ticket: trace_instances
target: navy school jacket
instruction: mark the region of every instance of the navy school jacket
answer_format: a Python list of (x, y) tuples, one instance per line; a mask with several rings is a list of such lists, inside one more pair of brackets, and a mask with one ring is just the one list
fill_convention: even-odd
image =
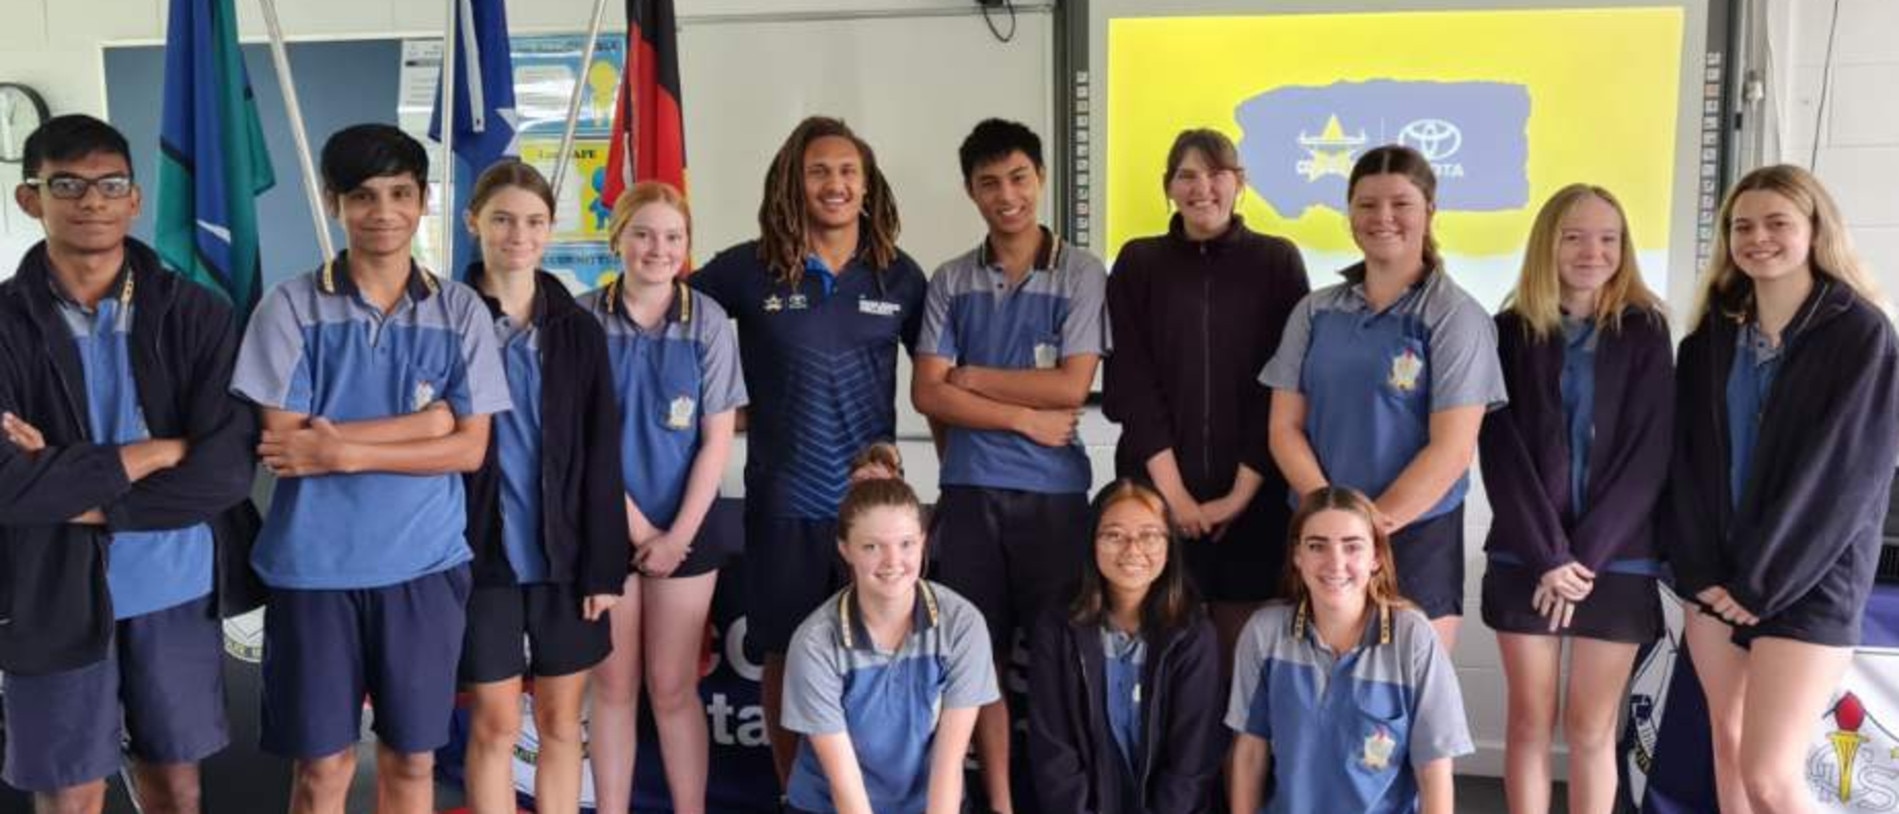
[[(155, 252), (131, 238), (125, 242), (132, 286), (133, 322), (128, 339), (140, 407), (153, 438), (186, 438), (190, 449), (181, 465), (129, 484), (116, 445), (92, 443), (87, 415), (85, 380), (77, 350), (57, 311), (45, 243), (32, 247), (13, 278), (0, 285), (0, 410), (13, 412), (41, 430), (48, 448), (33, 458), (0, 441), (0, 671), (24, 674), (60, 672), (103, 659), (114, 624), (106, 578), (109, 532), (177, 529), (206, 522), (217, 544), (215, 590), (224, 616), (245, 612), (262, 603), (263, 589), (248, 564), (259, 518), (248, 498), (253, 480), (257, 424), (250, 407), (228, 393), (238, 340), (231, 308), (209, 291), (163, 269)], [(68, 524), (64, 521), (98, 506), (108, 518), (105, 527)]]
[(1899, 350), (1887, 316), (1840, 283), (1821, 276), (1785, 334), (1786, 354), (1767, 398), (1749, 478), (1737, 502), (1730, 495), (1728, 423), (1725, 389), (1741, 324), (1727, 314), (1737, 310), (1734, 303), (1717, 303), (1680, 345), (1676, 375), (1678, 411), (1664, 520), (1664, 551), (1674, 571), (1677, 593), (1688, 599), (1707, 587), (1722, 586), (1745, 608), (1766, 620), (1811, 597), (1818, 605), (1807, 609), (1834, 623), (1835, 631), (1812, 631), (1826, 638), (1857, 637), (1860, 613), (1871, 589), (1899, 446)]
[(1613, 560), (1655, 556), (1654, 519), (1668, 471), (1675, 401), (1669, 330), (1661, 315), (1634, 307), (1623, 313), (1619, 328), (1599, 331), (1595, 359), (1594, 421), (1583, 515), (1574, 516), (1570, 476), (1571, 454), (1560, 388), (1565, 349), (1560, 331), (1537, 342), (1527, 333), (1523, 319), (1512, 310), (1496, 316), (1499, 354), (1510, 403), (1486, 415), (1480, 436), (1480, 464), (1494, 517), (1485, 550), (1513, 553), (1536, 575), (1573, 561), (1596, 572)]
[(1134, 770), (1142, 800), (1139, 808), (1125, 808), (1121, 799), (1120, 751), (1109, 729), (1104, 702), (1105, 659), (1097, 626), (1072, 624), (1064, 607), (1046, 613), (1031, 632), (1029, 749), (1035, 792), (1043, 814), (1195, 814), (1209, 811), (1226, 737), (1221, 721), (1224, 703), (1215, 635), (1209, 620), (1197, 614), (1182, 630), (1148, 641), (1148, 657), (1143, 666), (1142, 753)]
[[(537, 270), (534, 318), (539, 337), (542, 368), (541, 409), (541, 538), (552, 582), (575, 585), (580, 596), (622, 593), (631, 558), (622, 476), (620, 418), (604, 331), (555, 277)], [(468, 541), (474, 556), (473, 574), (477, 586), (500, 586), (518, 583), (503, 548), (499, 433), (491, 433), (489, 450), (480, 469), (465, 475)], [(485, 269), (479, 262), (468, 267), (467, 282), (476, 286)], [(492, 313), (499, 317), (499, 305), (484, 295)]]

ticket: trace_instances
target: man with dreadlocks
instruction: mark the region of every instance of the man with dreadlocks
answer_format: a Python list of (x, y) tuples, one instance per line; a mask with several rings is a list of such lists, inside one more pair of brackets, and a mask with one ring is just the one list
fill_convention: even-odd
[(812, 116), (797, 126), (778, 151), (768, 171), (759, 212), (760, 238), (726, 249), (690, 278), (692, 285), (717, 301), (738, 325), (741, 363), (749, 395), (745, 512), (748, 640), (764, 655), (763, 701), (775, 766), (782, 788), (795, 755), (797, 736), (779, 727), (786, 651), (796, 625), (844, 583), (836, 565), (836, 513), (848, 485), (852, 456), (871, 443), (895, 437), (896, 344), (913, 352), (921, 325), (926, 280), (919, 266), (895, 245), (900, 225), (895, 200), (869, 146), (838, 119)]

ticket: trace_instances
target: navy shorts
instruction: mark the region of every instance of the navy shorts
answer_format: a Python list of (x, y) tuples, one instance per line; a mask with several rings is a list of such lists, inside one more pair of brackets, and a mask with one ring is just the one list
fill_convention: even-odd
[(156, 764), (195, 763), (221, 750), (230, 741), (224, 710), (221, 627), (210, 596), (116, 622), (113, 641), (104, 660), (73, 670), (34, 676), (6, 675), (0, 685), (3, 694), (6, 735), (3, 778), (7, 784), (25, 791), (48, 793), (110, 777), (121, 768), (121, 742), (129, 741), (131, 754), (141, 761)]
[(798, 625), (846, 582), (845, 571), (839, 557), (836, 520), (771, 517), (749, 512), (746, 518), (745, 600), (747, 620), (746, 642), (749, 653), (784, 655)]
[(1183, 544), (1185, 566), (1202, 598), (1211, 602), (1255, 603), (1283, 597), (1286, 580), (1286, 558), (1288, 547), (1288, 527), (1291, 509), (1285, 500), (1283, 491), (1262, 489), (1247, 509), (1234, 519), (1224, 535), (1217, 542), (1210, 537), (1186, 540)]
[(1455, 508), (1435, 518), (1414, 522), (1397, 532), (1391, 539), (1400, 592), (1431, 619), (1462, 615), (1465, 581), (1463, 507), (1461, 503)]
[(290, 758), (317, 758), (337, 754), (360, 740), (360, 713), (366, 696), (374, 709), (374, 730), (381, 742), (406, 755), (432, 751), (447, 743), (471, 580), (466, 564), (393, 585), (370, 589), (322, 590), (274, 589), (265, 616), (265, 647), (263, 664), (262, 747), (271, 753)]
[[(1621, 643), (1646, 644), (1659, 640), (1664, 628), (1660, 592), (1655, 576), (1606, 571), (1598, 572), (1589, 596), (1575, 608), (1570, 626), (1556, 635), (1571, 636)], [(1487, 564), (1481, 590), (1481, 614), (1485, 624), (1498, 632), (1550, 636), (1547, 618), (1536, 612), (1531, 601), (1542, 576), (1528, 567), (1491, 560)]]
[(564, 676), (586, 670), (602, 661), (612, 649), (608, 616), (590, 622), (582, 618), (582, 600), (571, 583), (540, 583), (524, 585), (483, 587), (473, 590), (467, 605), (467, 621), (459, 673), (460, 681), (465, 684), (489, 683), (518, 677), (529, 670), (536, 677)]
[(984, 614), (995, 649), (1007, 653), (1017, 629), (1027, 627), (1045, 610), (1071, 599), (1083, 566), (1092, 552), (1090, 507), (1084, 494), (1055, 494), (964, 486), (943, 486), (935, 512), (930, 544), (933, 554), (936, 579), (970, 601)]

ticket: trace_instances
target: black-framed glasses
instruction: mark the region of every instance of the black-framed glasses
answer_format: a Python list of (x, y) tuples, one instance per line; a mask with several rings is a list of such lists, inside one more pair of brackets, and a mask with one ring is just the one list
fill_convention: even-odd
[(130, 195), (135, 186), (132, 176), (125, 174), (113, 174), (92, 178), (63, 174), (47, 178), (31, 178), (24, 181), (27, 186), (47, 191), (55, 198), (65, 200), (78, 200), (84, 198), (89, 189), (96, 187), (105, 199), (121, 199)]

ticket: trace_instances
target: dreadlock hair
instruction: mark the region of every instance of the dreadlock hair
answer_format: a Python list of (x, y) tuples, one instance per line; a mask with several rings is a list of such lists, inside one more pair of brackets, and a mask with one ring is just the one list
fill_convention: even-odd
[(868, 255), (872, 267), (880, 272), (896, 262), (898, 251), (896, 244), (900, 223), (896, 201), (868, 143), (857, 136), (841, 119), (814, 115), (805, 119), (795, 128), (777, 152), (766, 175), (758, 217), (760, 229), (759, 257), (781, 282), (795, 289), (801, 281), (807, 252), (807, 205), (803, 183), (805, 154), (812, 143), (821, 138), (836, 137), (850, 140), (860, 155), (865, 184), (860, 218), (868, 220)]

